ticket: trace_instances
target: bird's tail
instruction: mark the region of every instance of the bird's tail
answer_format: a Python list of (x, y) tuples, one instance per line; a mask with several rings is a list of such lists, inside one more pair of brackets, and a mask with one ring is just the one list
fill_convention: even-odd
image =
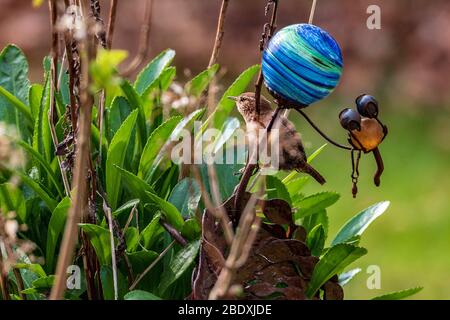
[(306, 173), (313, 177), (316, 181), (322, 185), (326, 182), (325, 178), (316, 170), (310, 165), (307, 163), (304, 164), (304, 165), (299, 171)]

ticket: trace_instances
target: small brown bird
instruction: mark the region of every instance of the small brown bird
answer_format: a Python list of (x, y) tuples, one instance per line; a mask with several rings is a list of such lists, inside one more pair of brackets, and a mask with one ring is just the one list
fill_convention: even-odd
[[(279, 169), (286, 170), (296, 170), (311, 175), (315, 180), (321, 184), (326, 182), (322, 175), (307, 163), (307, 159), (303, 145), (300, 136), (295, 127), (286, 117), (280, 115), (272, 128), (278, 128), (279, 140)], [(246, 122), (246, 129), (248, 138), (250, 144), (257, 137), (260, 129), (265, 129), (270, 123), (273, 113), (270, 102), (262, 96), (260, 102), (260, 111), (259, 118), (256, 112), (255, 94), (252, 92), (246, 92), (237, 97), (228, 97), (236, 102), (237, 107)]]

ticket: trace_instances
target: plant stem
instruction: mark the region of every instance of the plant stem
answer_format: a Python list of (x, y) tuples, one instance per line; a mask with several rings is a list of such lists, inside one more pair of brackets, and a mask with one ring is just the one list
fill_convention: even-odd
[[(266, 44), (269, 42), (276, 28), (276, 24), (278, 9), (278, 0), (269, 0), (267, 5), (273, 4), (272, 15), (268, 27), (268, 31), (265, 26), (260, 45), (260, 52), (262, 53)], [(256, 111), (259, 116), (260, 110), (260, 99), (263, 81), (262, 69), (260, 69), (257, 80), (255, 86), (255, 93)]]
[(216, 33), (215, 41), (209, 62), (208, 67), (208, 68), (215, 64), (217, 60), (221, 46), (224, 34), (224, 26), (229, 0), (222, 0), (222, 2), (218, 21)]
[(116, 14), (117, 12), (118, 0), (111, 0), (111, 4), (110, 7), (108, 24), (107, 39), (106, 43), (107, 49), (111, 49), (112, 47), (112, 43), (115, 26)]
[(144, 22), (141, 27), (139, 45), (138, 49), (138, 53), (126, 69), (122, 73), (123, 76), (128, 76), (134, 72), (142, 63), (145, 58), (147, 57), (149, 49), (149, 37), (151, 26), (153, 0), (147, 0), (145, 10), (145, 15)]
[[(87, 178), (88, 174), (88, 165), (90, 158), (91, 121), (93, 98), (89, 90), (90, 81), (89, 70), (89, 64), (93, 57), (94, 48), (92, 35), (88, 34), (86, 39), (84, 39), (82, 74), (80, 120), (80, 124), (77, 139), (77, 153), (76, 157), (73, 184), (74, 195), (72, 204), (69, 210), (57, 265), (55, 283), (52, 289), (50, 297), (51, 300), (57, 300), (62, 299), (65, 289), (65, 281), (66, 269), (72, 260), (77, 240), (78, 230), (78, 223), (87, 211), (88, 194), (89, 194)], [(84, 19), (87, 24), (88, 29), (92, 24), (85, 15)]]
[(134, 290), (137, 285), (145, 276), (164, 256), (173, 246), (175, 244), (175, 240), (173, 240), (159, 255), (146, 269), (142, 272), (130, 287), (129, 289), (130, 291)]

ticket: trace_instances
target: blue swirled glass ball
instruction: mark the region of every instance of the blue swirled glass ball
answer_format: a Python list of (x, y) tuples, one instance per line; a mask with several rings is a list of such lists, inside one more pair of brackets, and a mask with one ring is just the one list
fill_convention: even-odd
[(270, 41), (263, 53), (262, 68), (265, 84), (271, 93), (277, 96), (301, 106), (307, 106), (322, 99), (332, 92), (337, 85), (342, 74), (343, 64), (341, 49), (335, 39), (330, 36), (327, 32), (316, 26), (308, 24), (294, 24), (286, 27), (277, 32)]

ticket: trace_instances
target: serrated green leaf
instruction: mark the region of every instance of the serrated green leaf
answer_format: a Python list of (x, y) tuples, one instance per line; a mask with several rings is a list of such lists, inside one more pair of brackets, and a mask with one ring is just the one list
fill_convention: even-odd
[(121, 176), (118, 174), (116, 166), (122, 167), (125, 159), (127, 147), (129, 146), (132, 130), (135, 125), (138, 114), (136, 110), (128, 116), (114, 136), (109, 147), (106, 162), (106, 187), (109, 203), (112, 209), (115, 210), (117, 206), (117, 203), (121, 188)]
[(40, 103), (42, 98), (44, 87), (40, 84), (34, 84), (30, 87), (29, 92), (29, 99), (30, 109), (33, 119), (33, 124), (34, 124), (39, 113)]
[(356, 236), (361, 236), (362, 234), (373, 221), (385, 212), (385, 211), (389, 206), (390, 203), (388, 201), (384, 201), (376, 204), (362, 211), (349, 220), (340, 230), (334, 239), (331, 245), (335, 245), (339, 243), (344, 243)]
[(312, 298), (320, 287), (327, 281), (336, 274), (340, 273), (346, 267), (359, 258), (367, 253), (367, 249), (346, 244), (339, 244), (327, 250), (327, 251), (316, 265), (307, 289), (305, 294), (310, 298)]
[(303, 198), (292, 205), (298, 209), (294, 216), (295, 221), (296, 221), (307, 216), (318, 212), (334, 204), (339, 198), (339, 194), (332, 192), (322, 192)]
[(267, 176), (266, 179), (266, 184), (267, 198), (268, 200), (273, 199), (280, 199), (284, 200), (290, 204), (291, 206), (292, 204), (291, 198), (288, 191), (282, 181), (277, 178), (273, 176)]
[(185, 92), (189, 95), (197, 97), (199, 97), (208, 86), (208, 85), (212, 79), (213, 79), (219, 68), (219, 64), (215, 64), (198, 74), (185, 85)]
[(154, 81), (156, 81), (161, 74), (164, 70), (171, 62), (175, 56), (175, 51), (171, 49), (167, 49), (161, 53), (150, 62), (138, 75), (135, 82), (134, 86), (136, 90), (140, 95), (144, 94), (148, 87), (151, 86)]
[(16, 170), (15, 174), (19, 176), (20, 180), (36, 193), (37, 196), (45, 203), (48, 208), (52, 211), (54, 210), (57, 204), (57, 203), (53, 198), (53, 197), (48, 194), (48, 192), (43, 189), (40, 184), (35, 181), (28, 176)]
[(321, 224), (324, 229), (325, 233), (325, 239), (327, 238), (328, 230), (328, 224), (329, 226), (328, 218), (326, 210), (322, 210), (317, 213), (308, 216), (302, 219), (301, 224), (297, 224), (304, 227), (307, 233), (309, 233), (313, 228), (319, 224)]
[(322, 225), (320, 224), (318, 225), (317, 225), (309, 232), (307, 236), (306, 243), (310, 250), (311, 250), (311, 254), (314, 256), (320, 256), (324, 247), (325, 241), (325, 231)]
[[(159, 93), (163, 92), (167, 90), (174, 79), (176, 75), (176, 68), (171, 66), (165, 68), (161, 73), (144, 92), (141, 96), (142, 98), (146, 97), (155, 90), (160, 90)], [(150, 113), (146, 113), (146, 117), (150, 119)]]
[(404, 299), (413, 295), (419, 292), (424, 288), (422, 287), (414, 287), (416, 288), (407, 289), (399, 291), (386, 294), (372, 298), (372, 300), (399, 300)]
[(65, 224), (67, 213), (71, 205), (71, 200), (66, 196), (56, 207), (53, 211), (50, 220), (48, 227), (46, 246), (46, 263), (45, 265), (48, 272), (52, 272), (54, 269), (54, 263), (55, 253), (59, 238), (63, 231)]
[[(48, 119), (48, 115), (50, 107), (50, 72), (46, 70), (45, 78), (45, 82), (44, 89), (41, 100), (38, 114), (34, 125), (33, 138), (32, 146), (46, 161), (50, 163), (53, 157), (52, 156), (53, 145), (49, 123)], [(44, 66), (49, 63), (48, 60), (44, 59)]]
[(61, 186), (58, 182), (58, 178), (55, 173), (50, 166), (48, 162), (44, 159), (40, 153), (39, 153), (24, 141), (18, 141), (18, 145), (22, 147), (30, 157), (36, 161), (44, 170), (47, 174), (48, 179), (50, 180), (55, 187), (57, 191), (59, 196), (62, 197), (64, 196), (64, 192)]

